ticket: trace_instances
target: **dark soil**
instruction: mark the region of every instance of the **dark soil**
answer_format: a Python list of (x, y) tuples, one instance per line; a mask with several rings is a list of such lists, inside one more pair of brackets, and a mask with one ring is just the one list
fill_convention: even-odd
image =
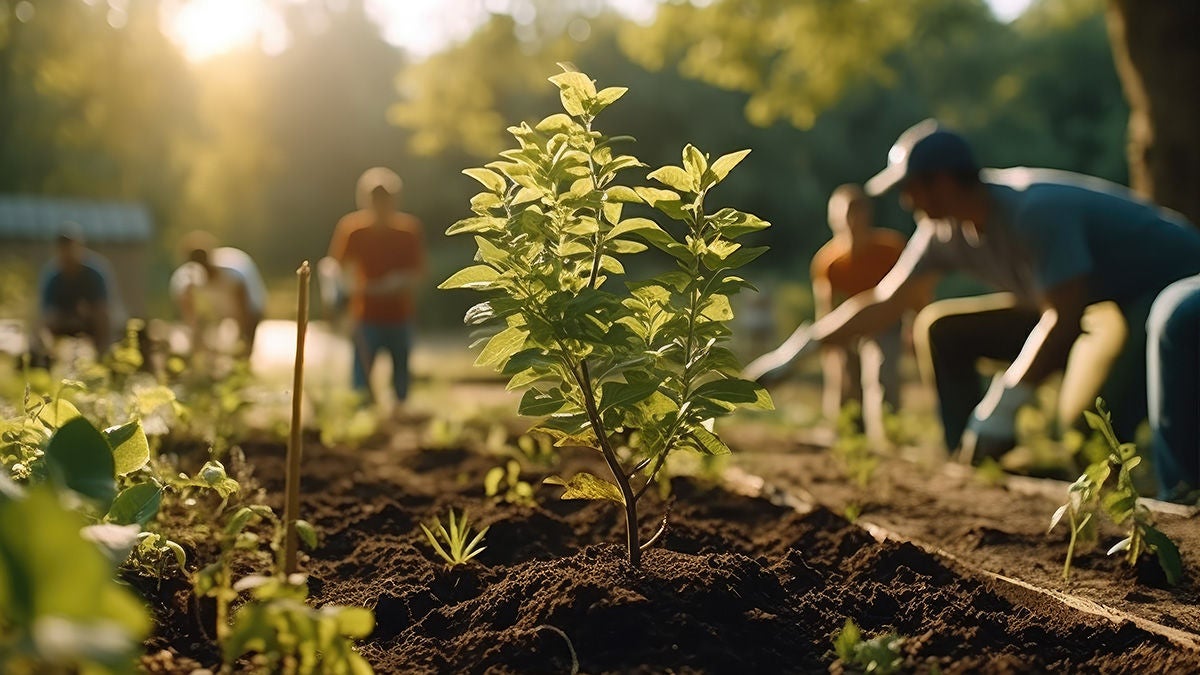
[[(641, 570), (629, 569), (620, 546), (622, 525), (614, 505), (555, 501), (554, 489), (538, 488), (539, 508), (490, 503), (482, 494), (482, 475), (501, 460), (460, 452), (424, 452), (402, 434), (388, 447), (358, 452), (310, 448), (305, 461), (304, 512), (322, 534), (321, 547), (305, 560), (316, 603), (359, 604), (375, 609), (378, 628), (361, 650), (378, 672), (570, 673), (573, 652), (583, 673), (802, 673), (827, 671), (833, 662), (832, 635), (851, 617), (869, 634), (892, 629), (907, 637), (903, 650), (908, 668), (924, 673), (936, 664), (943, 672), (1200, 672), (1200, 654), (1127, 623), (1117, 624), (1072, 610), (1039, 594), (999, 585), (907, 543), (879, 542), (827, 509), (817, 508), (805, 514), (688, 479), (674, 481), (669, 534), (646, 554)], [(201, 633), (199, 614), (186, 605), (186, 589), (166, 582), (161, 591), (145, 586), (165, 628), (149, 644), (157, 672), (172, 672), (163, 662), (191, 659), (213, 668), (217, 654)], [(417, 526), (452, 507), (469, 509), (474, 520), (490, 527), (479, 563), (449, 570), (435, 557)], [(282, 486), (283, 450), (264, 445), (246, 452), (275, 506)], [(642, 509), (646, 535), (668, 505), (653, 495)], [(587, 464), (590, 459), (581, 451), (567, 461)], [(531, 472), (524, 477), (535, 484), (541, 476)]]
[(1066, 497), (1066, 485), (1046, 484), (1041, 494), (1019, 489), (1020, 478), (1009, 478), (1009, 485), (986, 485), (962, 467), (922, 464), (894, 459), (884, 461), (865, 490), (846, 482), (838, 462), (823, 448), (801, 443), (767, 445), (747, 437), (734, 447), (747, 448), (737, 459), (748, 471), (769, 476), (774, 484), (806, 496), (840, 513), (850, 503), (861, 509), (860, 523), (878, 525), (903, 537), (952, 554), (974, 567), (1020, 579), (1038, 586), (1074, 595), (1187, 633), (1200, 642), (1200, 527), (1196, 519), (1161, 513), (1154, 514), (1156, 526), (1176, 542), (1184, 560), (1184, 580), (1174, 588), (1167, 585), (1164, 574), (1151, 556), (1144, 557), (1136, 569), (1127, 569), (1121, 555), (1107, 556), (1106, 551), (1124, 536), (1120, 528), (1104, 521), (1097, 546), (1076, 555), (1069, 583), (1061, 579), (1069, 535), (1063, 524), (1048, 534), (1049, 518)]

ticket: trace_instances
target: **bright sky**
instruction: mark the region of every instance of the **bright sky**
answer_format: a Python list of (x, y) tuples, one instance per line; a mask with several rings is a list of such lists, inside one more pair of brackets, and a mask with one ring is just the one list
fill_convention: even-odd
[[(238, 47), (259, 42), (267, 52), (277, 52), (287, 47), (287, 31), (278, 15), (270, 6), (279, 2), (305, 4), (306, 0), (164, 0), (163, 29), (180, 46), (190, 60), (201, 61)], [(418, 55), (428, 55), (450, 43), (467, 38), (490, 13), (509, 12), (520, 22), (533, 12), (533, 4), (527, 0), (366, 0), (367, 11), (381, 25), (387, 40)], [(601, 0), (632, 19), (645, 22), (653, 18), (656, 0)], [(1032, 0), (988, 0), (999, 18), (1010, 21), (1020, 14)], [(336, 6), (339, 0), (327, 0), (328, 4)]]

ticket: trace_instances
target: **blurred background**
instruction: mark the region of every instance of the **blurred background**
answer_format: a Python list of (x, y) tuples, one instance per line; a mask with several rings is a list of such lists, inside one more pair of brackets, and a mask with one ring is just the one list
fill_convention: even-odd
[[(470, 259), (470, 239), (443, 237), (444, 228), (466, 215), (474, 183), (459, 170), (481, 164), (507, 145), (505, 127), (520, 120), (537, 120), (558, 108), (556, 89), (546, 81), (558, 61), (572, 61), (603, 85), (629, 86), (630, 93), (600, 119), (603, 130), (637, 137), (636, 154), (651, 165), (675, 162), (688, 141), (715, 156), (745, 147), (755, 150), (721, 189), (719, 201), (757, 214), (775, 224), (759, 238), (772, 247), (749, 276), (774, 293), (783, 334), (806, 312), (809, 258), (830, 235), (824, 218), (828, 194), (839, 183), (864, 180), (883, 166), (889, 146), (901, 129), (932, 115), (967, 135), (985, 166), (1034, 165), (1074, 170), (1134, 185), (1197, 219), (1193, 206), (1176, 202), (1162, 174), (1188, 186), (1188, 173), (1160, 171), (1126, 159), (1129, 117), (1167, 85), (1144, 82), (1127, 97), (1118, 74), (1141, 18), (1168, 31), (1173, 21), (1148, 3), (1095, 0), (673, 0), (0, 0), (0, 251), (0, 318), (23, 316), (31, 309), (36, 269), (50, 252), (50, 222), (73, 209), (105, 209), (110, 225), (91, 238), (133, 254), (117, 266), (139, 266), (145, 299), (129, 304), (151, 316), (171, 316), (165, 290), (180, 234), (200, 227), (253, 254), (278, 296), (269, 313), (287, 316), (298, 261), (323, 256), (336, 220), (354, 207), (354, 181), (366, 166), (389, 165), (407, 181), (402, 207), (423, 219), (433, 267), (419, 319), (425, 332), (459, 330), (462, 311), (476, 300), (469, 292), (440, 293), (432, 287)], [(1124, 80), (1135, 85), (1148, 50), (1195, 49), (1195, 42), (1143, 38)], [(908, 233), (914, 226), (891, 198), (877, 210), (881, 224)], [(1175, 88), (1173, 98), (1195, 103), (1194, 87)]]

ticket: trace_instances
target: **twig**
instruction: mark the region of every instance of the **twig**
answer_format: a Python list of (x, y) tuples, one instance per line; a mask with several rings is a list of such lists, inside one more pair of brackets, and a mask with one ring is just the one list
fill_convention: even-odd
[(283, 573), (291, 575), (297, 571), (297, 554), (298, 544), (295, 523), (298, 518), (301, 458), (302, 454), (301, 417), (302, 413), (304, 349), (309, 309), (309, 291), (311, 271), (308, 261), (304, 261), (298, 270), (298, 300), (297, 335), (292, 402), (291, 432), (287, 455), (286, 494), (284, 521), (285, 540)]

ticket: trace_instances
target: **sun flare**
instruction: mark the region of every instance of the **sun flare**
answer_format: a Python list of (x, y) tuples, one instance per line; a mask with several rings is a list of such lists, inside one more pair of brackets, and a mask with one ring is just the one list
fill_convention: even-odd
[(176, 8), (166, 18), (166, 31), (179, 46), (187, 58), (192, 61), (202, 61), (237, 48), (251, 44), (258, 40), (266, 25), (266, 9), (259, 0), (189, 0)]

